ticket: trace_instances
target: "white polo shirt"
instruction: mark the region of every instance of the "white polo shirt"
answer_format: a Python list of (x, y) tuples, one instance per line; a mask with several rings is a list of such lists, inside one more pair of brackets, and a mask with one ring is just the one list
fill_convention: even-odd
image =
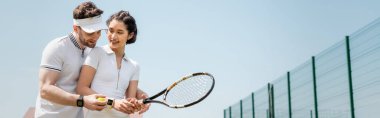
[[(93, 67), (96, 71), (95, 75), (91, 84), (91, 88), (98, 93), (105, 95), (112, 98), (119, 99), (123, 99), (125, 95), (125, 91), (126, 91), (129, 85), (129, 81), (139, 80), (139, 67), (137, 63), (131, 59), (124, 56), (122, 60), (120, 69), (117, 68), (116, 57), (115, 53), (110, 49), (109, 45), (105, 45), (105, 46), (93, 48), (87, 57), (83, 65), (87, 65)], [(96, 118), (119, 117), (125, 117), (128, 115), (112, 109), (105, 109), (101, 111), (91, 111), (89, 110), (85, 111), (85, 118)]]
[[(67, 92), (75, 94), (76, 92), (75, 90), (79, 76), (80, 70), (85, 58), (90, 51), (90, 48), (81, 49), (75, 39), (75, 38), (71, 32), (69, 35), (52, 40), (45, 48), (42, 55), (41, 65), (39, 66), (43, 69), (46, 69), (56, 71), (60, 73), (59, 78), (56, 83), (56, 86)], [(35, 113), (35, 117), (38, 118), (83, 118), (83, 113), (81, 107), (71, 106), (67, 106), (48, 101), (40, 97), (40, 92), (37, 97)]]

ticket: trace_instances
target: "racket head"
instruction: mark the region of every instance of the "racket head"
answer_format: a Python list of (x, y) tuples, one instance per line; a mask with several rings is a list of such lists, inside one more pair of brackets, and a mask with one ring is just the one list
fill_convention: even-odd
[(191, 106), (200, 102), (206, 98), (212, 91), (214, 87), (215, 83), (214, 77), (210, 74), (206, 72), (197, 72), (199, 73), (195, 73), (182, 77), (181, 79), (177, 81), (167, 88), (164, 94), (162, 103), (160, 104), (164, 104), (169, 107), (174, 108), (183, 108)]

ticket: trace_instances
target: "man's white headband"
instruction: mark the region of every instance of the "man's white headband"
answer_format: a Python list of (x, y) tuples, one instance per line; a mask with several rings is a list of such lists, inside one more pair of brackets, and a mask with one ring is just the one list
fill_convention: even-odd
[(100, 14), (99, 16), (91, 17), (92, 18), (79, 19), (75, 19), (73, 20), (74, 24), (74, 25), (79, 26), (86, 32), (88, 33), (92, 33), (97, 31), (107, 29), (107, 27), (103, 21), (102, 23), (102, 18)]
[(101, 15), (98, 15), (98, 16), (82, 19), (73, 19), (74, 25), (80, 26), (93, 25), (98, 23), (102, 23), (102, 19)]

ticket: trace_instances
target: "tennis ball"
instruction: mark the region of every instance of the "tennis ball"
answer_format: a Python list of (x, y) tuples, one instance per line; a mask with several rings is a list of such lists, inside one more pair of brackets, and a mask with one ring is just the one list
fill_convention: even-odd
[(107, 101), (106, 100), (106, 98), (100, 98), (100, 97), (96, 99), (101, 102)]

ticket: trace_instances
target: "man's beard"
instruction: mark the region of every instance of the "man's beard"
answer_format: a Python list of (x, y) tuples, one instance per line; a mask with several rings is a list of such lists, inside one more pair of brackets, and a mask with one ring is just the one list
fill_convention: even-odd
[(85, 46), (90, 48), (94, 48), (96, 45), (96, 43), (92, 43), (92, 44), (88, 42), (86, 42), (83, 38), (79, 38), (81, 43)]
[(81, 44), (85, 46), (90, 48), (94, 48), (96, 45), (96, 43), (91, 44), (88, 42), (86, 42), (84, 38), (80, 35), (79, 36), (79, 40)]

